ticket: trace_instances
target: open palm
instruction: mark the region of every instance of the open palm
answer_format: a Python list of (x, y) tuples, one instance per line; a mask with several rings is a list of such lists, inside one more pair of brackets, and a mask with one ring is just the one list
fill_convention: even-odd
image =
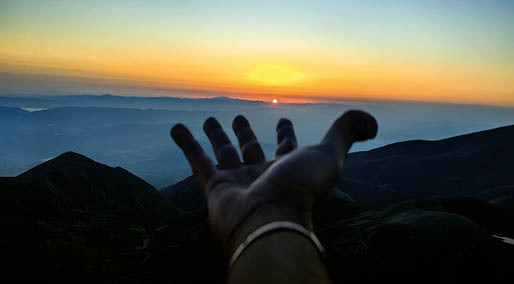
[(216, 119), (211, 117), (206, 120), (203, 128), (213, 147), (219, 164), (217, 168), (186, 127), (181, 124), (175, 125), (171, 131), (171, 135), (177, 144), (183, 151), (207, 198), (211, 226), (214, 233), (228, 253), (232, 253), (237, 245), (243, 241), (252, 231), (265, 224), (274, 221), (292, 221), (312, 230), (312, 209), (315, 201), (330, 190), (340, 175), (346, 153), (355, 141), (362, 141), (375, 137), (377, 130), (376, 120), (370, 115), (361, 111), (348, 111), (334, 122), (319, 144), (298, 148), (292, 123), (286, 119), (281, 119), (276, 127), (278, 144), (275, 157), (267, 160), (246, 118), (240, 115), (235, 118), (232, 126), (238, 140), (243, 160), (242, 163), (237, 151)]

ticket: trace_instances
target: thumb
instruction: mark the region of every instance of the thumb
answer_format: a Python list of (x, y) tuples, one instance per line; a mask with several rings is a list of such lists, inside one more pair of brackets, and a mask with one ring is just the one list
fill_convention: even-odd
[(368, 113), (357, 110), (349, 110), (339, 117), (332, 125), (325, 135), (321, 142), (322, 145), (327, 146), (332, 150), (334, 150), (338, 153), (339, 157), (343, 159), (354, 142), (363, 141), (374, 138), (378, 130), (378, 125), (376, 119)]

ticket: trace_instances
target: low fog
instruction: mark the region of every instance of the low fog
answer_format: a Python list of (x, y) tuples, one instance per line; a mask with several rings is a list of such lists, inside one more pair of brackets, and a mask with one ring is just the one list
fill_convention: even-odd
[(514, 109), (485, 106), (374, 101), (360, 102), (353, 101), (346, 104), (282, 104), (237, 100), (227, 98), (195, 99), (119, 97), (110, 95), (98, 96), (81, 95), (58, 97), (33, 96), (24, 98), (16, 97), (0, 97), (0, 125), (2, 132), (0, 139), (0, 176), (15, 176), (36, 165), (67, 151), (74, 151), (111, 166), (120, 166), (141, 177), (159, 189), (177, 182), (192, 173), (179, 149), (169, 137), (169, 130), (176, 122), (185, 124), (210, 154), (212, 153), (208, 140), (202, 130), (203, 121), (210, 116), (218, 118), (233, 142), (237, 141), (231, 129), (232, 119), (239, 114), (245, 115), (250, 122), (267, 155), (273, 155), (276, 143), (275, 126), (280, 117), (286, 117), (293, 121), (300, 146), (318, 142), (335, 118), (350, 109), (359, 109), (367, 111), (376, 117), (379, 123), (379, 132), (374, 140), (354, 145), (350, 151), (363, 151), (400, 141), (421, 139), (434, 140), (514, 124)]

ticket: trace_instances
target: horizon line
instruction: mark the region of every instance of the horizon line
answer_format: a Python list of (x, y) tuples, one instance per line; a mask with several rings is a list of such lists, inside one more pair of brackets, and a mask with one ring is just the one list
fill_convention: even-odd
[[(6, 93), (0, 92), (0, 97), (9, 98), (26, 98), (49, 97), (91, 96), (95, 97), (108, 96), (131, 98), (159, 98), (182, 99), (192, 99), (190, 100), (225, 98), (236, 100), (252, 102), (259, 102), (267, 104), (272, 104), (273, 97), (270, 97), (270, 101), (266, 101), (261, 99), (254, 99), (242, 97), (232, 96), (228, 94), (223, 94), (208, 96), (195, 96), (155, 95), (133, 94), (109, 93), (32, 93), (34, 92)], [(435, 101), (413, 100), (374, 98), (363, 98), (349, 97), (345, 98), (335, 97), (322, 97), (298, 96), (302, 98), (315, 99), (319, 101), (293, 102), (283, 102), (279, 101), (279, 104), (294, 104), (298, 105), (317, 104), (357, 104), (380, 103), (399, 103), (437, 105), (452, 105), (469, 106), (488, 107), (505, 108), (512, 109), (514, 106), (507, 105), (487, 104), (456, 102)], [(210, 91), (202, 92), (203, 93), (210, 93)], [(268, 96), (272, 96), (272, 94), (265, 94)], [(212, 92), (217, 94), (219, 92)]]

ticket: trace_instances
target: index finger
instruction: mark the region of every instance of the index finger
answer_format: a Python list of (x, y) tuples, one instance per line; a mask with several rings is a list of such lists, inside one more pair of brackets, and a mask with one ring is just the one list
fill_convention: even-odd
[(184, 125), (180, 124), (175, 124), (170, 131), (171, 136), (177, 145), (181, 148), (189, 163), (194, 175), (196, 176), (205, 193), (207, 193), (207, 184), (209, 180), (214, 174), (216, 172), (216, 168), (211, 160), (203, 150), (198, 142)]

